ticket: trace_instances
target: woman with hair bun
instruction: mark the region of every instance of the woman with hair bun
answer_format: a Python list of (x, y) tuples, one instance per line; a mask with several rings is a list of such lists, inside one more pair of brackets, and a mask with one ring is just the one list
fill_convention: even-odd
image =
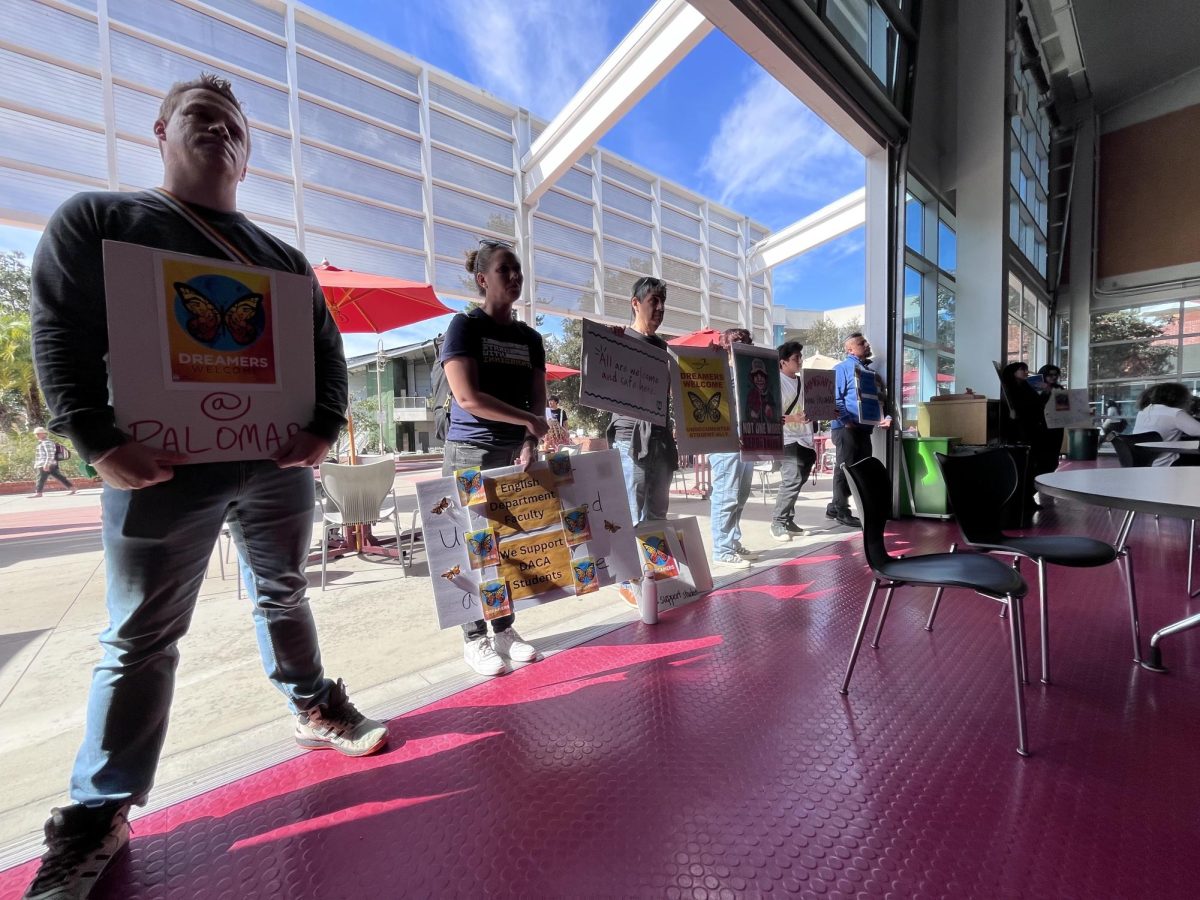
[[(1163, 441), (1172, 441), (1190, 437), (1200, 437), (1200, 424), (1188, 411), (1193, 398), (1192, 391), (1182, 383), (1167, 382), (1154, 385), (1143, 392), (1138, 401), (1139, 410), (1134, 424), (1133, 433), (1157, 432)], [(1152, 466), (1187, 466), (1200, 465), (1200, 457), (1175, 453), (1158, 453), (1153, 460)]]
[[(440, 357), (452, 397), (442, 472), (444, 476), (466, 468), (486, 469), (533, 462), (539, 439), (547, 433), (546, 409), (545, 353), (542, 338), (534, 329), (512, 317), (512, 306), (521, 296), (523, 284), (522, 267), (510, 244), (486, 239), (467, 255), (465, 266), (483, 299), (481, 306), (455, 316), (447, 329)], [(493, 635), (489, 638), (484, 618), (464, 625), (464, 659), (478, 674), (493, 676), (508, 672), (507, 661), (533, 662), (539, 652), (511, 627), (515, 617), (511, 615), (492, 620)]]

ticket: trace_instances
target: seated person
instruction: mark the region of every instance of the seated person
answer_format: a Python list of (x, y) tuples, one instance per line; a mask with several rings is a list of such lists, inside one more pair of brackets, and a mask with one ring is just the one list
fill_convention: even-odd
[[(1139, 409), (1133, 430), (1134, 434), (1152, 431), (1158, 433), (1164, 441), (1172, 441), (1190, 437), (1200, 437), (1200, 423), (1188, 413), (1192, 399), (1192, 393), (1184, 384), (1168, 382), (1154, 385), (1143, 392), (1138, 403)], [(1153, 466), (1169, 466), (1200, 465), (1200, 456), (1190, 455), (1182, 456), (1177, 453), (1159, 453), (1153, 460)]]
[(1111, 441), (1114, 435), (1123, 433), (1126, 429), (1128, 423), (1120, 416), (1119, 410), (1115, 402), (1109, 402), (1106, 407), (1104, 416), (1101, 421), (1102, 434), (1101, 441), (1106, 442)]

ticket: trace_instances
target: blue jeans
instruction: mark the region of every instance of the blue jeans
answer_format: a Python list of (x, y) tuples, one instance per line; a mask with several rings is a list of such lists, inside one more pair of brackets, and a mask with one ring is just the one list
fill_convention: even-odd
[[(267, 674), (296, 713), (324, 703), (333, 684), (324, 677), (315, 626), (306, 595), (308, 583), (304, 570), (314, 524), (314, 481), (311, 468), (279, 469), (272, 461), (180, 465), (171, 480), (136, 491), (123, 491), (104, 485), (102, 501), (102, 535), (107, 571), (108, 628), (99, 636), (104, 655), (93, 673), (84, 739), (71, 778), (70, 795), (75, 802), (93, 806), (112, 801), (144, 803), (151, 786), (166, 733), (179, 653), (177, 643), (187, 630), (211, 554), (226, 518), (242, 563), (242, 577), (249, 594), (262, 661)], [(237, 698), (214, 696), (211, 714), (219, 718), (221, 706)]]
[[(468, 443), (456, 441), (445, 441), (442, 474), (451, 475), (457, 470), (467, 468), (476, 468), (487, 469), (514, 465), (519, 454), (519, 449), (490, 448), (486, 449)], [(465, 641), (471, 641), (483, 637), (487, 634), (487, 620), (481, 619), (461, 625)], [(496, 618), (492, 620), (493, 633), (499, 633), (509, 629), (515, 620), (515, 614)]]
[(714, 557), (734, 555), (741, 536), (740, 519), (753, 484), (753, 461), (741, 461), (739, 453), (717, 453), (709, 455), (712, 485), (711, 506), (711, 523)]
[(630, 441), (614, 441), (620, 456), (632, 521), (635, 525), (647, 520), (666, 519), (669, 504), (670, 488), (674, 473), (672, 466), (664, 459), (659, 459), (648, 464), (633, 460)]

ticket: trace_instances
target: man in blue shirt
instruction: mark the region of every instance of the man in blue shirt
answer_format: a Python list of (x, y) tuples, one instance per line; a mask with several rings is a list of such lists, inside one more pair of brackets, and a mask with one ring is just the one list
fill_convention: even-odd
[[(826, 509), (826, 515), (837, 520), (839, 524), (857, 528), (861, 527), (861, 521), (852, 514), (850, 507), (850, 490), (842, 465), (853, 465), (872, 454), (871, 437), (875, 425), (861, 423), (857, 373), (860, 369), (868, 371), (871, 352), (870, 344), (861, 332), (855, 332), (846, 339), (844, 346), (847, 357), (835, 367), (835, 407), (839, 417), (831, 423), (830, 436), (836, 451), (832, 501)], [(890, 425), (890, 419), (884, 419), (880, 424), (884, 427)]]

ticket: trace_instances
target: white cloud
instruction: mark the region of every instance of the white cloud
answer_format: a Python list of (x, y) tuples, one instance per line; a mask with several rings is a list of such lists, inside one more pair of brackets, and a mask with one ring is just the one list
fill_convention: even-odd
[(741, 97), (722, 117), (702, 164), (703, 171), (713, 181), (721, 203), (742, 209), (762, 200), (793, 200), (804, 204), (809, 212), (864, 184), (865, 170), (862, 156), (763, 69), (755, 68)]
[(518, 4), (505, 0), (451, 0), (445, 4), (446, 24), (463, 42), (465, 59), (473, 74), (471, 79), (504, 100), (516, 103), (547, 119), (554, 117), (611, 50), (605, 4), (581, 0), (527, 0)]

